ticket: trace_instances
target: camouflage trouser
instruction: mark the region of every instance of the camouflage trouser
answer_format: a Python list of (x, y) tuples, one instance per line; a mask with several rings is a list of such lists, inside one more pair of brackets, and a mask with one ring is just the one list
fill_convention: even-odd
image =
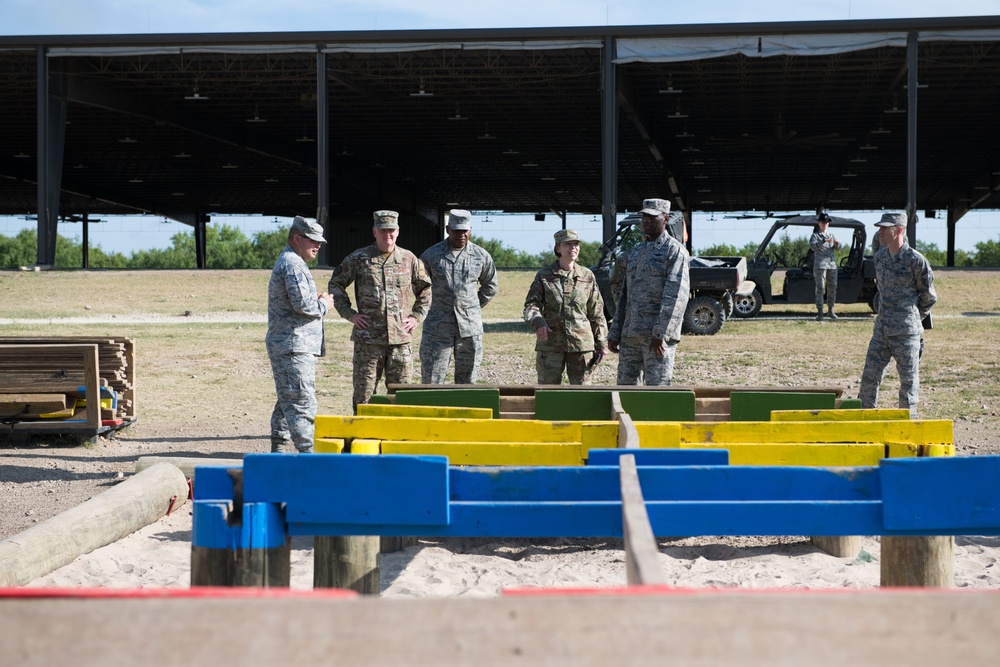
[(826, 269), (814, 268), (813, 273), (815, 285), (815, 302), (818, 310), (822, 310), (824, 302), (824, 291), (826, 294), (826, 304), (831, 312), (834, 308), (838, 285), (838, 269)]
[(895, 358), (900, 380), (898, 403), (899, 408), (909, 409), (911, 418), (916, 418), (919, 398), (919, 374), (920, 334), (910, 334), (894, 336), (884, 335), (879, 327), (876, 327), (869, 345), (861, 381), (859, 397), (863, 408), (876, 408), (880, 383), (885, 377), (888, 363)]
[(589, 374), (586, 367), (593, 355), (593, 351), (583, 352), (548, 352), (536, 351), (536, 367), (538, 384), (561, 384), (564, 367), (570, 384), (578, 385), (583, 384), (589, 384)]
[(435, 336), (433, 332), (425, 330), (422, 335), (420, 347), (421, 367), (421, 382), (425, 384), (444, 384), (453, 353), (455, 360), (454, 384), (475, 384), (482, 357), (482, 335), (468, 337), (448, 336)]
[(395, 345), (374, 344), (355, 341), (353, 360), (353, 392), (352, 405), (356, 414), (358, 404), (368, 403), (384, 372), (386, 384), (395, 383), (410, 384), (412, 374), (412, 348), (410, 343)]
[(639, 385), (640, 374), (643, 378), (643, 384), (647, 386), (665, 386), (671, 383), (676, 347), (677, 343), (667, 343), (665, 357), (659, 358), (648, 348), (652, 339), (648, 337), (628, 337), (620, 341), (617, 381), (617, 385)]
[(272, 451), (287, 451), (291, 444), (299, 451), (312, 451), (314, 435), (314, 423), (317, 407), (315, 388), (316, 358), (313, 354), (289, 354), (270, 357), (277, 397), (270, 421)]

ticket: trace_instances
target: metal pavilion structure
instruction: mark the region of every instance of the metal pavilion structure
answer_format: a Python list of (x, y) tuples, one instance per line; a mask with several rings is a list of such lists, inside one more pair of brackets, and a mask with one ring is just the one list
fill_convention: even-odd
[(327, 264), (368, 241), (371, 210), (394, 207), (402, 212), (406, 246), (418, 251), (440, 239), (445, 212), (453, 206), (483, 211), (601, 214), (606, 237), (613, 234), (618, 213), (637, 209), (643, 197), (662, 196), (684, 211), (765, 213), (822, 209), (856, 210), (905, 209), (910, 215), (910, 236), (916, 238), (920, 216), (947, 216), (951, 260), (956, 224), (971, 209), (1000, 209), (1000, 16), (866, 21), (474, 30), (0, 37), (0, 215), (38, 215), (38, 264), (52, 264), (58, 223), (92, 216), (151, 212), (194, 226), (199, 266), (205, 266), (205, 225), (212, 214), (304, 215), (321, 219), (329, 237)]

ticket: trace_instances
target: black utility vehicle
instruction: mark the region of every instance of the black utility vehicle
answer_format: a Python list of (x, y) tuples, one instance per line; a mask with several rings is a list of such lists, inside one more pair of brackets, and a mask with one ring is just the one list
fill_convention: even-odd
[[(775, 222), (757, 249), (748, 266), (748, 277), (757, 286), (749, 293), (736, 296), (734, 316), (740, 318), (756, 317), (764, 304), (815, 304), (814, 278), (812, 274), (813, 254), (811, 248), (803, 257), (783, 257), (769, 247), (779, 232), (794, 238), (808, 238), (816, 229), (817, 216), (797, 215)], [(828, 231), (834, 234), (848, 253), (840, 260), (836, 303), (852, 303), (865, 302), (874, 310), (873, 303), (877, 290), (873, 258), (865, 255), (867, 239), (865, 224), (855, 219), (831, 217)], [(773, 293), (771, 275), (779, 268), (786, 268), (781, 293)]]

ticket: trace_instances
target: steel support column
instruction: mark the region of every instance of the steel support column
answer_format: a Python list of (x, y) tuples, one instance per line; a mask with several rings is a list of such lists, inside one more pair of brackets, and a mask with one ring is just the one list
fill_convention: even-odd
[(917, 116), (918, 54), (918, 33), (910, 32), (907, 38), (907, 195), (906, 211), (908, 220), (907, 227), (907, 236), (909, 244), (915, 249), (917, 244), (916, 222), (917, 200)]
[(618, 153), (618, 109), (615, 62), (616, 40), (609, 35), (604, 37), (602, 55), (602, 202), (603, 236), (604, 240), (612, 238), (616, 232)]
[(62, 164), (65, 140), (66, 102), (66, 75), (59, 75), (51, 82), (46, 47), (40, 44), (37, 48), (37, 102), (36, 121), (37, 163), (36, 175), (37, 183), (37, 249), (36, 264), (41, 265), (54, 265), (60, 203)]
[[(317, 207), (316, 220), (324, 228), (324, 236), (328, 238), (330, 189), (329, 162), (329, 115), (328, 82), (326, 58), (326, 53), (319, 49), (317, 56), (317, 108)], [(332, 264), (329, 255), (329, 242), (323, 248), (320, 259), (322, 264), (328, 266)]]
[(947, 218), (946, 222), (947, 228), (947, 252), (946, 265), (949, 267), (955, 267), (955, 253), (956, 231), (958, 218), (954, 207), (949, 206), (946, 214)]

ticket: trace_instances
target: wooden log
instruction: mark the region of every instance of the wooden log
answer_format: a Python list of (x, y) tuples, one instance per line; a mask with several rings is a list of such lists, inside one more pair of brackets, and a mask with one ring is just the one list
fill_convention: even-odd
[(650, 524), (640, 484), (634, 454), (630, 454), (619, 457), (619, 473), (622, 504), (622, 520), (626, 562), (627, 584), (632, 585), (665, 585), (667, 582), (658, 561), (659, 549)]
[(954, 586), (954, 538), (950, 536), (882, 536), (881, 541), (881, 587), (921, 587), (950, 588)]
[(861, 550), (862, 544), (862, 536), (813, 536), (810, 541), (812, 545), (834, 557), (841, 558), (853, 558), (857, 557)]
[(337, 588), (353, 590), (363, 595), (379, 596), (380, 592), (380, 577), (379, 556), (381, 545), (380, 536), (315, 536), (314, 541), (314, 588)]
[(0, 543), (0, 586), (17, 586), (25, 584), (71, 562), (79, 556), (116, 541), (157, 520), (187, 500), (188, 486), (184, 475), (174, 466), (162, 464), (149, 468), (76, 507), (57, 515), (5, 540)]

